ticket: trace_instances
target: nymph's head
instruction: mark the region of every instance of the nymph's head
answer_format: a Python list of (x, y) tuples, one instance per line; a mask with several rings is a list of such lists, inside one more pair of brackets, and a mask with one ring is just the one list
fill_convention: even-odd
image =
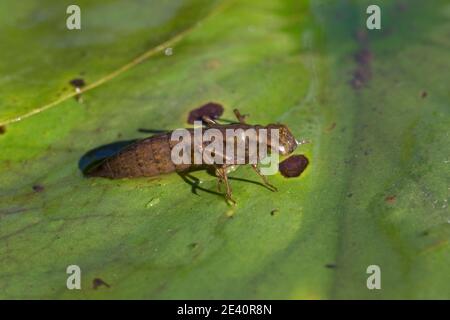
[(275, 141), (271, 141), (277, 137), (272, 135), (271, 129), (277, 129), (278, 131), (279, 142), (278, 143), (278, 150), (272, 150), (284, 155), (288, 155), (292, 153), (296, 149), (298, 144), (299, 144), (287, 126), (282, 124), (270, 124), (266, 127), (269, 136), (268, 143), (271, 148), (275, 147)]

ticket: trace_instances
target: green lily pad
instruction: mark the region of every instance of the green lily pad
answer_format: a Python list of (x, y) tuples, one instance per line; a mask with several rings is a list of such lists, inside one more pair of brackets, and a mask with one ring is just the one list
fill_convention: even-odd
[[(80, 36), (93, 47), (86, 64), (78, 62), (78, 50), (72, 51), (77, 39), (64, 39), (63, 33), (39, 22), (42, 16), (31, 12), (43, 2), (29, 6), (16, 4), (0, 32), (13, 42), (12, 32), (26, 42), (4, 54), (11, 63), (1, 69), (8, 93), (0, 98), (0, 114), (6, 122), (39, 106), (57, 101), (57, 94), (83, 65), (90, 67), (85, 80), (90, 84), (182, 31), (169, 56), (162, 50), (82, 94), (81, 99), (67, 98), (36, 114), (9, 125), (0, 137), (0, 298), (149, 298), (153, 299), (220, 298), (328, 299), (333, 298), (387, 299), (400, 298), (449, 298), (450, 225), (448, 205), (450, 133), (448, 55), (449, 7), (445, 1), (382, 1), (382, 29), (369, 31), (365, 28), (367, 1), (258, 1), (226, 1), (210, 7), (196, 2), (171, 1), (154, 13), (163, 25), (155, 37), (151, 21), (137, 19), (128, 25), (117, 12), (133, 16), (132, 8), (111, 0), (102, 10), (110, 14), (91, 25), (120, 33), (108, 45), (91, 33), (87, 22)], [(286, 123), (297, 138), (312, 141), (295, 151), (308, 157), (309, 165), (300, 178), (286, 179), (279, 174), (267, 177), (280, 190), (274, 193), (263, 187), (250, 167), (240, 167), (230, 175), (237, 207), (229, 206), (216, 191), (216, 179), (205, 171), (193, 172), (198, 181), (191, 185), (176, 174), (150, 178), (113, 180), (83, 177), (78, 163), (88, 151), (110, 143), (146, 137), (139, 129), (161, 130), (185, 127), (188, 111), (212, 100), (225, 106), (224, 118), (232, 118), (233, 107), (249, 115), (248, 122), (263, 124), (277, 122)], [(21, 65), (21, 52), (40, 38), (61, 49), (49, 49), (45, 60), (42, 51), (24, 53), (30, 57), (28, 74), (14, 71), (13, 65)], [(81, 270), (81, 290), (67, 290), (67, 266), (78, 265)], [(369, 290), (366, 285), (370, 264), (381, 268), (381, 290)], [(178, 10), (184, 5), (194, 6), (188, 19)], [(47, 60), (56, 67), (47, 71), (38, 61)], [(28, 30), (16, 29), (18, 20), (29, 23)], [(34, 75), (37, 84), (28, 86), (18, 80), (31, 80)], [(115, 50), (105, 58), (103, 45)], [(86, 16), (96, 10), (86, 3)], [(62, 59), (59, 51), (72, 53)]]
[(3, 1), (0, 5), (0, 24), (2, 35), (2, 48), (0, 58), (3, 62), (0, 67), (2, 94), (0, 98), (0, 124), (17, 121), (53, 107), (76, 93), (70, 82), (75, 79), (83, 79), (85, 85), (84, 90), (94, 88), (127, 70), (139, 62), (157, 53), (168, 49), (186, 33), (197, 26), (204, 17), (220, 9), (217, 5), (218, 1), (192, 0), (153, 1), (149, 0), (131, 2), (127, 1), (108, 0), (99, 2), (84, 0), (76, 1), (80, 9), (81, 30), (67, 30), (66, 21), (71, 15), (67, 13), (67, 8), (74, 3), (70, 1), (60, 1), (44, 0), (42, 1)]

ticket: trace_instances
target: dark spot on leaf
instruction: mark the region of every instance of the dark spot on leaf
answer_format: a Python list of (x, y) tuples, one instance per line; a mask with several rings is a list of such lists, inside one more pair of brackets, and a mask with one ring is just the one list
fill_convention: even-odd
[(101, 285), (108, 287), (106, 288), (110, 288), (110, 285), (106, 283), (106, 282), (99, 278), (95, 278), (92, 283), (93, 283), (93, 289), (95, 289), (96, 290), (99, 286), (103, 286)]
[(84, 79), (80, 78), (76, 78), (72, 80), (71, 79), (70, 83), (75, 89), (77, 94), (75, 96), (75, 100), (80, 103), (84, 102), (83, 101), (81, 94), (81, 88), (83, 88), (84, 87), (86, 83), (85, 83)]
[(76, 79), (72, 79), (70, 82), (71, 85), (76, 88), (81, 88), (85, 86), (85, 82), (84, 79), (80, 78), (74, 78)]
[(1, 127), (0, 125), (0, 135), (3, 134), (7, 133), (6, 132), (6, 128), (3, 124)]
[(359, 31), (356, 38), (360, 46), (359, 50), (354, 54), (354, 59), (357, 65), (350, 83), (354, 90), (358, 90), (366, 86), (371, 78), (372, 76), (371, 64), (373, 57), (371, 50), (369, 49), (369, 45), (367, 39), (367, 33), (364, 31)]
[(35, 192), (43, 192), (45, 189), (43, 185), (37, 184), (35, 185), (33, 185), (32, 188)]
[(331, 264), (326, 264), (325, 267), (330, 269), (334, 269), (338, 266), (336, 264), (330, 263)]
[(348, 192), (347, 197), (351, 198), (353, 195), (353, 193), (349, 193)]
[(371, 71), (369, 67), (364, 65), (361, 65), (354, 71), (352, 80), (351, 81), (352, 87), (355, 89), (360, 89), (366, 85), (368, 85), (367, 84), (371, 77)]
[(360, 64), (368, 64), (371, 62), (372, 58), (372, 54), (367, 48), (363, 48), (355, 54), (355, 61)]
[(427, 91), (422, 91), (421, 96), (421, 98), (426, 98), (428, 95)]
[(386, 202), (392, 204), (396, 202), (396, 196), (392, 195), (391, 196), (387, 196), (385, 199)]
[(198, 108), (192, 110), (189, 114), (187, 122), (193, 125), (194, 121), (202, 121), (202, 116), (206, 116), (214, 120), (215, 119), (219, 118), (223, 113), (224, 110), (221, 104), (210, 102)]
[(429, 235), (429, 231), (426, 230), (422, 232), (421, 235), (422, 236), (428, 236)]
[(195, 242), (190, 244), (189, 243), (189, 248), (194, 249), (196, 249), (199, 245), (199, 244)]
[(270, 214), (273, 216), (277, 215), (279, 213), (279, 209), (277, 208), (272, 210), (271, 210)]
[(293, 155), (283, 161), (279, 164), (279, 170), (282, 175), (287, 178), (300, 176), (303, 171), (305, 170), (309, 163), (308, 159), (303, 155)]

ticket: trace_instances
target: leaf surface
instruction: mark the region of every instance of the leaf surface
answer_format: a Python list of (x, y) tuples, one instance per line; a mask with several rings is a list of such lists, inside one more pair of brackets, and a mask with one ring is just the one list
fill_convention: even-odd
[[(82, 95), (82, 102), (69, 98), (48, 109), (7, 127), (0, 137), (0, 297), (5, 298), (234, 298), (317, 299), (340, 298), (390, 299), (395, 298), (449, 298), (449, 252), (450, 218), (448, 207), (450, 126), (448, 85), (449, 7), (445, 1), (382, 1), (382, 30), (369, 31), (365, 28), (367, 1), (289, 1), (261, 0), (224, 2), (222, 9), (185, 34), (173, 47), (172, 56), (162, 51)], [(285, 179), (279, 174), (267, 177), (280, 190), (275, 194), (260, 185), (251, 168), (241, 167), (230, 175), (237, 207), (229, 207), (216, 191), (216, 178), (203, 171), (192, 173), (199, 180), (196, 188), (175, 174), (152, 178), (116, 180), (83, 178), (77, 164), (86, 152), (105, 144), (145, 137), (138, 129), (173, 129), (185, 126), (189, 111), (211, 100), (225, 106), (225, 118), (231, 119), (233, 107), (250, 116), (248, 122), (261, 124), (285, 122), (297, 138), (312, 140), (295, 151), (306, 155), (311, 163), (299, 179)], [(80, 47), (59, 63), (57, 45), (64, 51), (86, 38), (92, 47), (86, 77), (88, 83), (167, 39), (165, 31), (155, 38), (150, 20), (111, 24), (122, 19), (119, 13), (130, 9), (121, 2), (110, 1), (111, 22), (102, 19), (92, 24), (118, 33), (107, 37), (91, 37), (87, 22), (87, 35), (67, 39), (49, 26), (39, 26), (39, 13), (30, 20), (29, 10), (11, 10), (10, 29), (0, 31), (12, 42), (11, 32), (35, 33), (52, 45), (47, 62), (55, 65), (54, 72), (44, 72), (38, 61), (45, 55), (39, 51), (30, 62), (30, 75), (36, 75), (39, 85), (29, 87), (6, 82), (9, 94), (19, 99), (12, 105), (5, 95), (0, 102), (2, 119), (9, 119), (53, 99), (53, 95), (81, 70)], [(178, 9), (184, 2), (170, 1), (158, 10), (177, 26), (189, 26)], [(75, 264), (82, 269), (82, 290), (66, 289), (66, 267)], [(381, 267), (382, 290), (367, 290), (367, 269), (371, 264)], [(7, 54), (12, 64), (2, 67), (3, 76), (23, 76), (10, 70), (23, 59), (12, 50)], [(28, 31), (13, 31), (19, 18), (30, 24)], [(126, 39), (131, 31), (130, 49), (122, 51), (116, 45)], [(202, 6), (191, 17), (207, 17)], [(110, 285), (93, 288), (97, 277)], [(106, 55), (101, 53), (105, 46), (119, 51)], [(60, 63), (70, 66), (66, 71)]]

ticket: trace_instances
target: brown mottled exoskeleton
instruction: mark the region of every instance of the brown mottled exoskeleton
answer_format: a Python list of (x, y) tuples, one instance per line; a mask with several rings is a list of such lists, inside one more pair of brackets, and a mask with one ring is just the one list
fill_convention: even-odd
[[(229, 183), (227, 174), (230, 167), (241, 164), (236, 162), (236, 158), (228, 159), (223, 154), (223, 161), (221, 164), (215, 163), (206, 165), (191, 164), (174, 164), (171, 157), (173, 147), (179, 142), (171, 139), (172, 132), (167, 132), (144, 139), (138, 141), (126, 147), (114, 155), (104, 160), (98, 165), (86, 173), (89, 176), (113, 178), (151, 177), (173, 172), (183, 173), (208, 166), (215, 168), (215, 173), (218, 179), (218, 187), (220, 192), (220, 183), (226, 184), (226, 199), (234, 203), (236, 202), (232, 198), (232, 191)], [(241, 129), (245, 130), (250, 128), (254, 129), (259, 135), (260, 129), (265, 129), (270, 133), (270, 129), (278, 129), (279, 135), (278, 150), (272, 150), (271, 146), (273, 145), (270, 134), (265, 138), (266, 147), (269, 152), (277, 152), (283, 155), (287, 155), (293, 152), (300, 143), (294, 137), (286, 125), (280, 124), (269, 124), (268, 126), (250, 125), (245, 122), (245, 117), (235, 109), (234, 111), (239, 123), (222, 125), (207, 117), (203, 117), (204, 122), (208, 128), (215, 128), (222, 132), (224, 137), (226, 129)], [(266, 177), (260, 171), (256, 164), (251, 164), (252, 168), (262, 179), (265, 185), (273, 191), (278, 190), (268, 182)], [(210, 141), (208, 141), (199, 146), (195, 144), (195, 140), (193, 138), (190, 146), (192, 152), (197, 148), (204, 149)], [(249, 158), (248, 151), (248, 144), (246, 144), (246, 162)], [(192, 138), (194, 134), (194, 129), (187, 129)], [(249, 164), (248, 161), (243, 164)]]

